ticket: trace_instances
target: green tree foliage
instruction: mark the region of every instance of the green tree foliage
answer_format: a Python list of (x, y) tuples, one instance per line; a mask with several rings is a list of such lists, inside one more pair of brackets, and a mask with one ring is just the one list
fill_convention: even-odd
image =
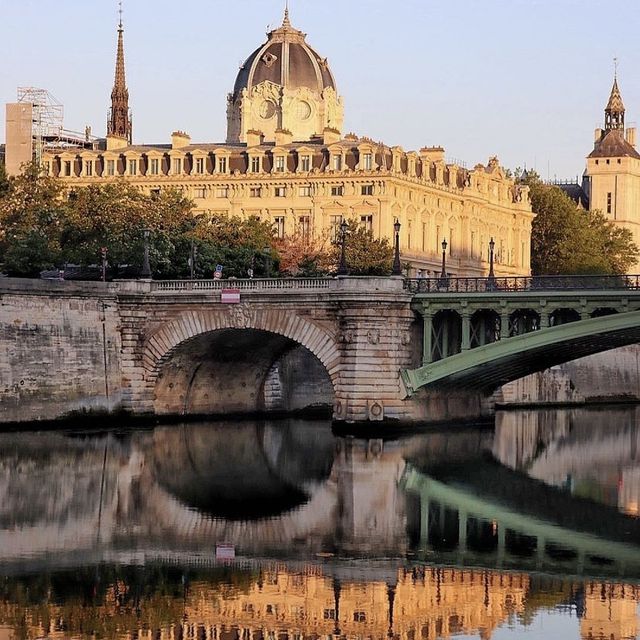
[[(346, 244), (346, 261), (350, 275), (372, 276), (377, 275), (390, 275), (393, 259), (393, 249), (386, 238), (378, 239), (374, 238), (373, 233), (367, 230), (355, 220), (348, 221)], [(340, 257), (340, 247), (337, 243), (333, 249), (333, 263), (337, 267)]]
[(532, 224), (531, 264), (533, 275), (601, 274), (610, 275), (625, 273), (637, 262), (639, 251), (632, 238), (631, 232), (612, 223), (599, 211), (587, 211), (577, 208), (575, 203), (557, 186), (544, 184), (536, 174), (528, 173), (522, 182), (529, 186), (533, 212), (536, 214)]

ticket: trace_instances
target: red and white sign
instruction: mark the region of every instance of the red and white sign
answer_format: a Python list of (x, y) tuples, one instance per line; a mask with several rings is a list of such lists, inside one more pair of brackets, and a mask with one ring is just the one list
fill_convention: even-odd
[(231, 304), (240, 303), (240, 289), (231, 288), (221, 289), (221, 303)]

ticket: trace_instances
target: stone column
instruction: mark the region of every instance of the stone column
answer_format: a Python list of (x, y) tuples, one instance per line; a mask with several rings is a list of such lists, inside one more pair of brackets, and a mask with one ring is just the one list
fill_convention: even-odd
[(461, 312), (462, 322), (461, 351), (470, 350), (471, 330), (471, 316), (469, 311), (465, 309)]
[(509, 337), (509, 310), (505, 308), (506, 309), (502, 309), (500, 317), (500, 338), (501, 340)]
[(424, 366), (432, 362), (432, 348), (433, 316), (433, 312), (424, 310), (422, 313), (423, 319), (423, 342), (422, 365)]

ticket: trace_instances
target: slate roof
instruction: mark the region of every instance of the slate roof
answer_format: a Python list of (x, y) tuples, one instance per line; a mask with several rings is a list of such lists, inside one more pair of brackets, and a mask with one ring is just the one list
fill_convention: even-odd
[(623, 131), (620, 129), (612, 129), (605, 132), (602, 138), (597, 142), (593, 151), (589, 154), (588, 158), (606, 158), (629, 157), (640, 159), (640, 153), (629, 143), (625, 140)]

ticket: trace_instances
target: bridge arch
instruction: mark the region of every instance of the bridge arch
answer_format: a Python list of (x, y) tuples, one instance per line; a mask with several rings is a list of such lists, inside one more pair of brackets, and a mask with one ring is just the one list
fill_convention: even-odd
[(145, 340), (142, 357), (145, 374), (145, 387), (154, 412), (168, 414), (205, 414), (231, 412), (250, 412), (265, 409), (264, 399), (268, 374), (273, 372), (274, 364), (297, 350), (299, 365), (312, 368), (312, 377), (330, 396), (324, 404), (331, 404), (337, 388), (340, 354), (335, 337), (323, 327), (289, 310), (263, 309), (241, 305), (219, 309), (183, 311), (155, 331)]

